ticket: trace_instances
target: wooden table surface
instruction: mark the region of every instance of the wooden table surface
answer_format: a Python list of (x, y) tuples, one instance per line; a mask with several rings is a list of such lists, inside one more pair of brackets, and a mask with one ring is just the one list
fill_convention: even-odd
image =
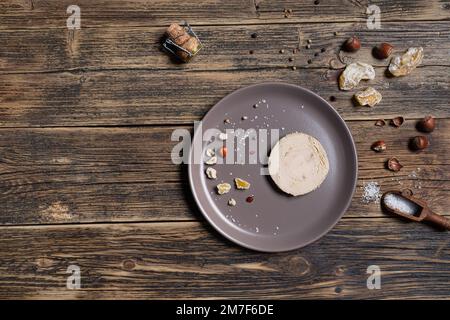
[[(381, 8), (381, 30), (367, 29), (367, 1), (323, 1), (222, 0), (176, 1), (6, 0), (0, 6), (0, 298), (104, 298), (147, 299), (162, 298), (450, 298), (450, 238), (448, 232), (437, 231), (429, 226), (405, 222), (384, 214), (377, 203), (364, 204), (361, 200), (363, 182), (377, 181), (383, 190), (410, 188), (416, 195), (428, 200), (434, 210), (450, 217), (450, 2), (437, 0), (369, 1)], [(303, 86), (316, 92), (326, 99), (336, 96), (332, 104), (347, 122), (356, 143), (359, 159), (358, 187), (349, 210), (333, 230), (320, 240), (302, 249), (284, 253), (268, 254), (246, 250), (226, 240), (206, 223), (191, 196), (185, 167), (172, 164), (170, 154), (175, 143), (169, 139), (174, 128), (190, 128), (221, 98), (240, 87), (265, 81), (283, 81)], [(350, 100), (353, 92), (338, 91), (336, 78), (345, 64), (355, 59), (374, 64), (378, 76), (371, 83), (383, 94), (383, 101), (374, 108), (355, 107)], [(187, 19), (206, 46), (190, 64), (176, 64), (161, 50), (160, 41), (167, 25)], [(412, 46), (423, 46), (425, 55), (422, 65), (410, 75), (402, 78), (387, 78), (384, 73), (388, 62), (373, 59), (370, 48), (381, 42), (390, 42), (398, 53)], [(415, 128), (416, 121), (429, 113), (437, 118), (437, 129), (430, 135), (431, 147), (419, 154), (407, 150), (408, 138), (418, 134)], [(71, 3), (81, 7), (81, 30), (68, 30), (66, 9)], [(368, 265), (378, 265), (381, 269), (381, 290), (369, 290), (366, 285)], [(357, 54), (340, 53), (339, 45), (350, 35), (360, 36), (363, 46)], [(68, 265), (78, 265), (81, 269), (81, 290), (66, 288)], [(396, 116), (405, 116), (405, 124), (400, 128), (373, 126), (376, 119), (390, 119)], [(384, 163), (389, 156), (398, 157), (405, 167), (397, 174), (384, 169)], [(370, 150), (371, 143), (379, 138), (386, 141), (389, 150), (378, 155)], [(294, 10), (289, 18), (284, 17), (284, 9)], [(308, 39), (312, 40), (311, 49), (305, 49)]]

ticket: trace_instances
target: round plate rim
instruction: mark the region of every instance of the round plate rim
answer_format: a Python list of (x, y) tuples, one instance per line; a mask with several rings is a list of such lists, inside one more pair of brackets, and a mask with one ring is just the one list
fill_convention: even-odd
[[(347, 211), (350, 206), (356, 189), (358, 178), (358, 157), (356, 148), (353, 137), (345, 121), (337, 111), (323, 98), (314, 92), (301, 86), (284, 82), (263, 82), (257, 84), (249, 85), (235, 90), (228, 94), (211, 107), (203, 117), (202, 120), (218, 105), (231, 96), (238, 94), (242, 91), (251, 89), (260, 86), (273, 86), (290, 87), (305, 92), (314, 96), (323, 102), (327, 106), (329, 110), (335, 114), (343, 126), (351, 143), (353, 154), (352, 160), (354, 161), (355, 173), (352, 183), (353, 184), (351, 193), (345, 204), (344, 209), (337, 216), (334, 223), (333, 223), (321, 233), (307, 242), (281, 249), (264, 248), (249, 244), (235, 238), (224, 231), (211, 219), (209, 215), (203, 207), (195, 191), (193, 179), (193, 166), (191, 162), (193, 156), (192, 152), (194, 148), (190, 148), (188, 157), (189, 161), (188, 166), (188, 172), (189, 184), (191, 191), (196, 203), (202, 214), (208, 222), (218, 232), (227, 239), (245, 248), (261, 252), (284, 252), (302, 248), (320, 239), (333, 229)], [(194, 130), (191, 141), (194, 141), (195, 137), (199, 130)]]

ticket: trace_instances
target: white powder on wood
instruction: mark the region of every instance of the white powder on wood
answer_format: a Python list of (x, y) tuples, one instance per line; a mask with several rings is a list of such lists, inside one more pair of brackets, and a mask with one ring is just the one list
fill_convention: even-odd
[(383, 199), (385, 205), (389, 208), (400, 212), (403, 213), (411, 215), (415, 215), (419, 213), (420, 207), (414, 203), (402, 197), (392, 193), (388, 193)]
[(379, 202), (380, 198), (381, 198), (380, 187), (378, 183), (376, 182), (366, 182), (368, 183), (364, 183), (363, 188), (364, 192), (362, 198), (362, 202), (364, 203)]

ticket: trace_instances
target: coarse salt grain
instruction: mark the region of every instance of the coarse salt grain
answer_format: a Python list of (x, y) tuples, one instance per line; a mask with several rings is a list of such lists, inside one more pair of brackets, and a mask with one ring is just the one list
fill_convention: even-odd
[(416, 204), (412, 202), (407, 199), (392, 193), (388, 193), (383, 199), (384, 205), (393, 210), (399, 211), (399, 212), (411, 215), (415, 215), (420, 212), (420, 207)]
[(379, 201), (381, 197), (379, 184), (376, 182), (367, 182), (369, 183), (364, 183), (363, 187), (364, 191), (362, 198), (362, 202), (365, 203), (377, 202)]

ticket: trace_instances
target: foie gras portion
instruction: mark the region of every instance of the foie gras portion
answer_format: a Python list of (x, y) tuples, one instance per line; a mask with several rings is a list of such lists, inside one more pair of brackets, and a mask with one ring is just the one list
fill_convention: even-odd
[(320, 142), (312, 136), (302, 133), (296, 132), (287, 135), (278, 141), (272, 150), (269, 159), (268, 167), (270, 176), (278, 187), (284, 192), (294, 196), (306, 194), (318, 188), (325, 179), (329, 171), (329, 163), (326, 152)]

